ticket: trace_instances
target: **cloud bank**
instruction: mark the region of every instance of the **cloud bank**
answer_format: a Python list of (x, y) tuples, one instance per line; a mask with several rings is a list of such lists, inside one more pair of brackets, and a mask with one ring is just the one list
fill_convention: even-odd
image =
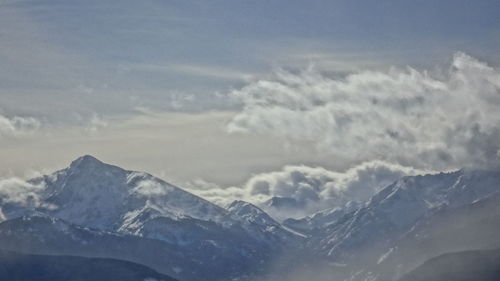
[[(342, 172), (331, 171), (321, 167), (297, 166), (285, 166), (282, 170), (254, 175), (241, 187), (222, 188), (210, 183), (199, 180), (188, 186), (189, 190), (207, 199), (222, 205), (226, 205), (235, 199), (239, 199), (251, 202), (260, 206), (276, 218), (281, 219), (292, 217), (301, 217), (323, 209), (342, 206), (351, 201), (362, 201), (366, 200), (380, 189), (403, 176), (421, 174), (427, 172), (411, 168), (379, 161), (366, 162)], [(282, 199), (271, 204), (271, 198), (279, 198)]]
[(230, 133), (269, 134), (289, 140), (306, 140), (315, 142), (320, 152), (330, 154), (341, 161), (358, 163), (375, 159), (423, 169), (438, 170), (466, 167), (485, 167), (498, 166), (500, 142), (500, 70), (490, 66), (463, 53), (456, 53), (448, 69), (432, 71), (422, 71), (409, 67), (403, 69), (393, 67), (386, 71), (364, 71), (342, 76), (323, 74), (311, 68), (298, 72), (278, 70), (272, 79), (255, 81), (231, 93), (234, 98), (242, 104), (244, 108), (226, 125)]

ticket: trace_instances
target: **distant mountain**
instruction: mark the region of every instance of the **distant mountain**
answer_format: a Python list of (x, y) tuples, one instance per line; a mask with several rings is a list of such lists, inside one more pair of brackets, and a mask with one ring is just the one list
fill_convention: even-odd
[[(299, 217), (304, 215), (304, 210), (308, 201), (299, 201), (293, 198), (289, 197), (274, 196), (258, 205), (260, 207), (275, 218), (281, 221), (291, 217)], [(308, 203), (314, 204), (312, 201)]]
[[(285, 226), (297, 228), (302, 227), (302, 232), (308, 232), (309, 238), (302, 247), (307, 253), (315, 255), (330, 265), (320, 269), (324, 271), (324, 280), (349, 280), (354, 281), (393, 280), (432, 256), (451, 251), (477, 249), (473, 247), (480, 245), (483, 248), (494, 247), (498, 241), (498, 223), (499, 210), (494, 203), (489, 204), (491, 213), (479, 212), (474, 217), (476, 221), (482, 221), (483, 228), (479, 228), (479, 223), (473, 224), (473, 219), (467, 220), (467, 212), (458, 209), (467, 208), (483, 200), (494, 199), (500, 190), (500, 173), (492, 171), (471, 171), (461, 170), (455, 172), (421, 176), (404, 177), (383, 189), (358, 208), (327, 210), (301, 220), (289, 220), (284, 222)], [(444, 211), (448, 214), (446, 220), (456, 222), (470, 222), (458, 231), (440, 218)], [(424, 253), (422, 245), (416, 242), (424, 238), (430, 250)], [(424, 227), (428, 221), (434, 225), (433, 232), (427, 232)], [(482, 238), (476, 243), (470, 243), (472, 237)], [(457, 241), (468, 242), (461, 245)], [(437, 246), (442, 242), (443, 247)], [(414, 248), (414, 244), (421, 247)]]
[(236, 200), (229, 204), (226, 208), (232, 216), (233, 216), (248, 223), (251, 223), (262, 226), (274, 226), (278, 227), (281, 225), (266, 213), (258, 207), (248, 202), (240, 200)]
[[(405, 177), (385, 187), (366, 202), (350, 202), (339, 208), (327, 209), (301, 219), (288, 219), (280, 223), (259, 207), (245, 201), (236, 201), (223, 208), (146, 173), (130, 171), (104, 163), (90, 156), (84, 156), (72, 162), (68, 168), (28, 181), (34, 185), (41, 187), (29, 206), (10, 201), (0, 202), (1, 212), (6, 220), (0, 223), (0, 248), (29, 253), (53, 255), (72, 255), (120, 259), (143, 264), (159, 272), (184, 281), (207, 280), (247, 280), (306, 279), (319, 280), (380, 281), (395, 280), (430, 258), (449, 252), (468, 250), (500, 248), (500, 206), (500, 172), (459, 170), (455, 172)], [(290, 202), (285, 198), (273, 198), (267, 207), (287, 207)]]
[[(104, 230), (145, 235), (155, 220), (160, 217), (175, 220), (182, 220), (188, 218), (218, 222), (226, 220), (227, 214), (224, 209), (203, 199), (170, 184), (147, 173), (130, 171), (104, 163), (91, 156), (87, 155), (74, 160), (69, 167), (49, 175), (31, 180), (34, 184), (42, 184), (47, 188), (39, 195), (44, 207), (39, 207), (37, 211), (80, 225)], [(4, 209), (4, 215), (9, 216), (9, 211)]]
[(89, 258), (69, 256), (32, 255), (0, 250), (0, 280), (19, 281), (53, 281), (57, 280), (72, 281), (175, 281), (175, 279), (157, 272), (145, 266), (135, 263), (112, 259), (94, 258)]
[(446, 253), (476, 249), (491, 249), (500, 248), (500, 203), (500, 191), (488, 197), (463, 206), (452, 208), (443, 208), (435, 213), (430, 217), (422, 219), (413, 226), (411, 230), (395, 241), (388, 252), (380, 257), (378, 264), (382, 271), (381, 279), (406, 273), (430, 258)]
[[(29, 207), (6, 203), (1, 204), (3, 216), (9, 219), (0, 225), (0, 235), (8, 236), (19, 243), (24, 243), (16, 238), (31, 234), (25, 241), (34, 241), (43, 254), (74, 254), (64, 249), (73, 249), (80, 255), (83, 249), (79, 248), (79, 241), (72, 241), (73, 233), (63, 231), (77, 227), (77, 233), (90, 230), (95, 237), (89, 238), (87, 242), (96, 246), (92, 251), (87, 251), (85, 255), (111, 257), (139, 262), (183, 280), (195, 280), (200, 276), (213, 279), (231, 278), (265, 270), (264, 262), (300, 241), (301, 237), (286, 229), (270, 218), (258, 221), (243, 215), (246, 210), (246, 205), (234, 205), (229, 211), (146, 173), (129, 171), (102, 162), (91, 156), (84, 156), (72, 162), (69, 167), (49, 175), (30, 180), (30, 183), (45, 187), (38, 194), (39, 206)], [(138, 247), (146, 247), (140, 250), (134, 249), (134, 256), (118, 248), (131, 249), (124, 240), (131, 241)], [(54, 236), (68, 242), (62, 247), (55, 243), (50, 243)], [(157, 241), (156, 245), (162, 252), (155, 250), (149, 241)], [(104, 235), (110, 244), (104, 244), (99, 235)], [(157, 252), (154, 256), (148, 257), (147, 251)], [(17, 231), (19, 236), (8, 235)], [(268, 216), (262, 212), (260, 216)], [(110, 245), (116, 245), (114, 250)]]
[(266, 241), (274, 244), (278, 243), (279, 244), (285, 241), (296, 241), (297, 244), (303, 238), (302, 234), (298, 236), (296, 232), (288, 230), (258, 207), (250, 203), (240, 200), (236, 200), (226, 207), (233, 218), (241, 222), (246, 231), (256, 238), (261, 241)]
[(405, 177), (386, 187), (371, 198), (365, 205), (353, 212), (347, 214), (332, 224), (328, 225), (324, 228), (308, 242), (309, 246), (330, 259), (338, 261), (347, 260), (355, 254), (357, 259), (360, 257), (356, 253), (369, 247), (371, 252), (384, 251), (389, 245), (391, 240), (398, 237), (410, 229), (417, 221), (430, 215), (440, 208), (462, 206), (487, 197), (500, 190), (500, 173), (481, 171), (467, 172), (462, 170), (456, 172), (431, 175)]
[(500, 250), (484, 250), (482, 251), (469, 251), (445, 254), (431, 259), (411, 272), (402, 277), (399, 281), (446, 281), (450, 280), (457, 281), (496, 281), (500, 280)]
[(317, 230), (323, 229), (336, 222), (345, 215), (354, 211), (361, 207), (361, 203), (350, 201), (345, 206), (341, 207), (337, 207), (320, 211), (309, 216), (303, 218), (297, 219), (290, 218), (283, 221), (283, 225), (292, 229), (309, 235), (313, 235)]

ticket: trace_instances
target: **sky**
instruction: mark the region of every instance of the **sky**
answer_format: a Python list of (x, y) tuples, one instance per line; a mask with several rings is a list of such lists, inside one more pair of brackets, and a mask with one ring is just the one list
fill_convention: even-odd
[(66, 167), (75, 158), (87, 154), (128, 169), (146, 171), (221, 204), (236, 198), (262, 203), (273, 196), (293, 198), (297, 204), (311, 211), (367, 196), (382, 185), (403, 175), (452, 170), (465, 167), (496, 168), (499, 156), (500, 125), (500, 2), (487, 0), (395, 1), (273, 1), (113, 1), (3, 0), (0, 4), (0, 178), (27, 178)]

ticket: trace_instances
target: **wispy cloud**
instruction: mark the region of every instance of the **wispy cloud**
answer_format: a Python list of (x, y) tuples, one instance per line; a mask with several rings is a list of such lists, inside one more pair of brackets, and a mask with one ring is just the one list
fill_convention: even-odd
[(173, 72), (182, 74), (190, 76), (196, 76), (219, 79), (229, 80), (244, 81), (248, 81), (257, 75), (256, 74), (243, 71), (226, 67), (214, 65), (213, 66), (207, 65), (185, 64), (130, 64), (132, 65), (122, 66), (122, 69), (129, 71), (137, 70), (142, 71), (165, 72)]
[(10, 118), (2, 115), (0, 115), (0, 137), (5, 136), (19, 136), (31, 133), (37, 130), (41, 127), (41, 123), (38, 119), (31, 117), (25, 117), (15, 116)]
[(37, 207), (41, 204), (40, 199), (41, 194), (45, 189), (45, 185), (41, 184), (34, 184), (18, 178), (13, 177), (11, 178), (0, 179), (0, 203), (4, 204), (8, 203), (21, 206), (28, 207)]
[(259, 80), (231, 93), (244, 107), (227, 126), (229, 133), (269, 134), (287, 139), (315, 141), (320, 150), (333, 156), (353, 162), (377, 159), (427, 169), (446, 169), (467, 166), (485, 167), (499, 162), (497, 154), (500, 136), (500, 70), (475, 59), (463, 53), (456, 53), (449, 68), (433, 74), (408, 67), (404, 69), (392, 68), (387, 71), (364, 71), (352, 73), (342, 77), (326, 75), (311, 68), (298, 72), (278, 71), (273, 79)]

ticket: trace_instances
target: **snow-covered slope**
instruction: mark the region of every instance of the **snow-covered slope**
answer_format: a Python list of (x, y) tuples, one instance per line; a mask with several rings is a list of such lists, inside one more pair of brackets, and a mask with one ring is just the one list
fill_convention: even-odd
[[(130, 171), (104, 163), (91, 156), (84, 156), (72, 162), (69, 167), (49, 175), (30, 180), (31, 184), (44, 187), (37, 191), (37, 204), (26, 205), (0, 202), (4, 219), (2, 236), (9, 234), (9, 228), (21, 225), (38, 240), (41, 246), (61, 254), (56, 243), (44, 246), (44, 241), (51, 241), (55, 234), (61, 239), (67, 239), (66, 249), (79, 249), (80, 240), (71, 240), (75, 233), (58, 230), (69, 229), (65, 224), (70, 224), (81, 228), (114, 235), (107, 237), (115, 241), (121, 235), (131, 235), (137, 238), (164, 242), (160, 248), (169, 250), (165, 253), (151, 255), (158, 258), (158, 265), (144, 257), (144, 252), (137, 253), (154, 268), (176, 268), (179, 272), (169, 271), (165, 272), (182, 280), (193, 280), (198, 275), (208, 277), (208, 270), (212, 279), (230, 278), (264, 270), (262, 263), (299, 241), (300, 237), (285, 229), (266, 214), (254, 206), (243, 204), (236, 204), (227, 210), (146, 173)], [(45, 218), (51, 222), (39, 223), (40, 219), (32, 219), (22, 220), (23, 224), (13, 223), (18, 218), (32, 218)], [(84, 243), (92, 243), (100, 239), (96, 236), (92, 236)], [(112, 258), (121, 258), (129, 252), (118, 252)], [(169, 267), (168, 257), (180, 264)], [(124, 243), (110, 242), (110, 245), (119, 245), (127, 249)], [(104, 252), (111, 251), (102, 243)], [(91, 254), (99, 253), (99, 249), (95, 248)], [(150, 247), (149, 251), (154, 253), (158, 250)], [(79, 254), (69, 251), (62, 254)]]
[(251, 203), (239, 200), (235, 200), (225, 208), (230, 212), (230, 214), (234, 217), (242, 220), (248, 223), (256, 224), (262, 226), (277, 226), (281, 225), (277, 222), (261, 209)]
[(283, 221), (283, 225), (289, 228), (302, 233), (309, 235), (313, 235), (317, 231), (325, 228), (334, 223), (345, 215), (354, 211), (358, 209), (361, 205), (361, 203), (353, 201), (349, 201), (345, 206), (341, 207), (337, 207), (324, 210), (317, 212), (312, 215), (303, 218), (297, 219), (290, 218)]
[[(4, 249), (26, 253), (54, 255), (68, 255), (90, 257), (98, 257), (120, 259), (143, 264), (156, 270), (182, 280), (190, 281), (205, 280), (228, 280), (246, 275), (259, 273), (263, 268), (261, 261), (266, 259), (269, 254), (266, 250), (267, 246), (260, 244), (240, 229), (228, 232), (216, 227), (211, 228), (211, 237), (204, 236), (200, 239), (195, 240), (190, 245), (174, 244), (160, 240), (98, 230), (80, 226), (41, 214), (11, 219), (0, 223), (0, 249)], [(192, 229), (195, 233), (201, 229)], [(207, 235), (200, 232), (198, 235)]]
[(388, 257), (398, 260), (398, 256), (393, 255), (393, 246), (418, 224), (429, 219), (441, 210), (458, 208), (491, 196), (500, 190), (500, 173), (492, 171), (473, 171), (461, 170), (456, 172), (419, 176), (405, 177), (388, 186), (375, 195), (361, 207), (340, 217), (336, 217), (333, 223), (328, 223), (313, 233), (304, 248), (325, 259), (335, 266), (341, 266), (342, 270), (336, 269), (337, 279), (342, 280), (379, 280), (376, 272), (378, 264), (383, 262)]
[[(265, 226), (258, 229), (254, 227), (249, 228), (248, 217), (241, 216), (241, 212), (246, 210), (244, 206), (235, 206), (229, 211), (153, 176), (142, 172), (128, 171), (113, 165), (106, 164), (89, 155), (79, 158), (72, 162), (70, 166), (51, 175), (38, 178), (31, 180), (34, 184), (46, 186), (40, 197), (41, 204), (36, 211), (79, 225), (104, 230), (153, 238), (179, 244), (189, 244), (194, 239), (200, 239), (207, 228), (215, 227), (223, 229), (230, 229), (238, 226), (246, 228), (253, 233), (257, 231), (262, 232), (266, 238), (273, 233), (281, 237), (286, 231), (265, 213), (260, 211), (259, 219), (266, 217), (266, 221), (261, 221)], [(27, 213), (17, 211), (10, 214), (7, 209), (3, 215), (10, 216)], [(270, 231), (275, 227), (277, 231)]]
[(381, 276), (378, 280), (384, 280), (399, 276), (410, 271), (427, 260), (445, 253), (472, 250), (500, 248), (500, 195), (499, 191), (486, 198), (463, 206), (453, 208), (442, 208), (431, 216), (422, 218), (407, 232), (398, 239), (392, 243), (390, 250), (379, 258), (377, 264), (380, 268)]
[(347, 215), (323, 229), (319, 235), (310, 241), (310, 246), (314, 248), (320, 253), (335, 260), (341, 260), (353, 255), (355, 251), (361, 250), (364, 246), (369, 246), (372, 251), (385, 248), (387, 241), (412, 227), (418, 219), (430, 214), (439, 208), (447, 206), (452, 207), (464, 205), (488, 196), (500, 189), (500, 173), (480, 171), (462, 171), (432, 175), (405, 177), (388, 186), (374, 196), (361, 208), (354, 212)]
[(45, 191), (40, 195), (43, 207), (37, 210), (76, 224), (106, 230), (140, 234), (141, 227), (149, 221), (157, 217), (165, 217), (175, 220), (190, 218), (220, 222), (227, 216), (227, 211), (209, 202), (146, 173), (125, 170), (115, 166), (106, 164), (88, 155), (79, 158), (71, 163), (69, 167), (54, 174), (31, 180), (32, 182), (45, 185)]
[[(366, 202), (360, 203), (351, 202), (342, 208), (328, 209), (302, 219), (290, 219), (281, 224), (258, 207), (243, 201), (236, 201), (224, 208), (218, 206), (146, 173), (129, 171), (103, 163), (90, 156), (84, 156), (72, 162), (70, 166), (53, 174), (30, 180), (31, 185), (45, 187), (37, 190), (35, 204), (21, 205), (11, 202), (0, 202), (2, 217), (7, 220), (0, 224), (0, 244), (7, 246), (25, 244), (44, 253), (101, 255), (114, 258), (126, 257), (133, 262), (136, 255), (148, 266), (183, 280), (195, 280), (199, 275), (215, 280), (249, 277), (256, 272), (264, 273), (267, 265), (279, 266), (281, 272), (290, 272), (299, 265), (315, 272), (316, 268), (308, 265), (304, 258), (314, 262), (314, 266), (326, 264), (327, 277), (353, 281), (368, 280), (385, 280), (382, 273), (392, 278), (405, 272), (376, 271), (383, 266), (410, 269), (414, 261), (403, 264), (398, 262), (415, 245), (432, 245), (432, 240), (417, 240), (413, 237), (438, 237), (443, 240), (443, 235), (428, 231), (425, 226), (429, 223), (437, 230), (442, 212), (456, 214), (459, 222), (464, 215), (460, 208), (467, 206), (475, 206), (480, 202), (498, 202), (491, 199), (500, 189), (500, 172), (488, 171), (460, 171), (421, 176), (404, 177), (383, 189)], [(421, 255), (418, 261), (428, 258), (431, 251)], [(479, 212), (477, 218), (485, 218)], [(21, 241), (33, 241), (29, 245)]]
[(261, 241), (265, 241), (271, 245), (269, 246), (282, 244), (288, 246), (287, 244), (295, 244), (299, 242), (303, 239), (302, 235), (298, 234), (294, 231), (288, 230), (262, 210), (253, 204), (240, 200), (236, 200), (227, 206), (227, 209), (233, 218), (241, 222), (244, 229), (254, 237), (258, 238)]

